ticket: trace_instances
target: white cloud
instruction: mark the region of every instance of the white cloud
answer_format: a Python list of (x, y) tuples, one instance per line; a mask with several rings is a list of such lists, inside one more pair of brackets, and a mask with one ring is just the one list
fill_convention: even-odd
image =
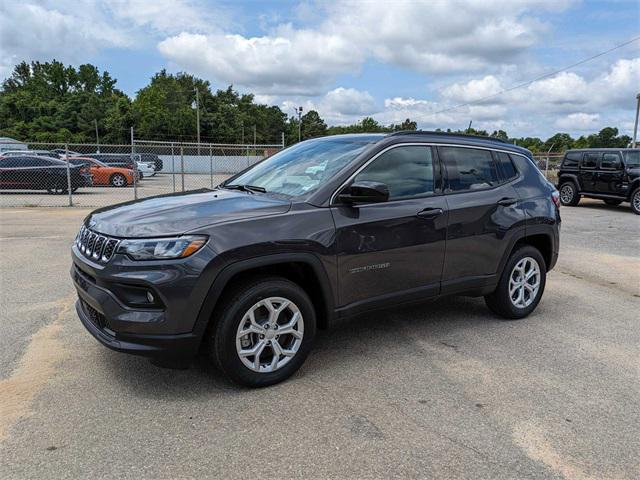
[(361, 91), (351, 88), (339, 87), (328, 92), (323, 101), (323, 107), (335, 113), (345, 115), (367, 115), (373, 113), (375, 106), (375, 99), (366, 91)]
[(582, 130), (580, 131), (592, 130), (596, 127), (600, 118), (600, 114), (592, 114), (581, 112), (573, 113), (557, 119), (555, 123), (555, 126), (561, 129), (569, 131), (573, 131)]
[(49, 61), (53, 58), (63, 61), (71, 62), (80, 61), (106, 47), (126, 47), (131, 45), (130, 38), (122, 31), (114, 27), (106, 20), (100, 7), (93, 2), (88, 1), (66, 2), (57, 2), (53, 7), (34, 3), (21, 3), (9, 1), (0, 3), (0, 77), (9, 75), (14, 65), (24, 60), (38, 60)]
[[(463, 103), (472, 101), (476, 101), (483, 98), (494, 95), (503, 90), (499, 80), (494, 75), (488, 75), (481, 79), (473, 79), (466, 83), (455, 83), (447, 87), (442, 90), (442, 96), (457, 103)], [(487, 101), (495, 103), (497, 96)]]
[(299, 96), (289, 97), (282, 99), (278, 102), (282, 110), (290, 116), (294, 116), (294, 109), (300, 106), (303, 106), (303, 114), (311, 110), (316, 110), (325, 121), (331, 125), (337, 125), (350, 124), (355, 122), (366, 116), (374, 115), (377, 112), (375, 100), (368, 92), (350, 88), (338, 87), (328, 92), (324, 95), (311, 98), (304, 96)]
[[(326, 17), (313, 28), (296, 28), (289, 24), (278, 25), (262, 37), (249, 37), (238, 34), (184, 31), (159, 42), (158, 48), (162, 55), (176, 66), (224, 83), (231, 83), (252, 89), (260, 94), (273, 93), (288, 95), (319, 95), (341, 74), (357, 72), (368, 58), (422, 72), (437, 73), (465, 72), (506, 65), (539, 41), (547, 26), (531, 14), (566, 9), (569, 1), (524, 0), (508, 2), (473, 0), (453, 2), (417, 2), (406, 0), (396, 0), (391, 9), (387, 3), (344, 0), (337, 2), (322, 2)], [(308, 4), (298, 9), (308, 18)]]
[(216, 34), (208, 35), (184, 33), (166, 39), (159, 43), (158, 49), (165, 57), (180, 67), (226, 84), (240, 85), (251, 89), (260, 94), (292, 94), (315, 95), (325, 91), (337, 74), (356, 70), (361, 62), (360, 53), (341, 37), (323, 34), (312, 30), (296, 30), (289, 26), (283, 26), (277, 35), (247, 38), (240, 35), (228, 35)]
[(158, 32), (167, 33), (179, 33), (183, 31), (204, 32), (225, 26), (229, 27), (230, 18), (228, 14), (218, 6), (214, 9), (202, 3), (202, 0), (109, 0), (106, 5), (112, 12), (116, 21), (125, 21), (137, 27), (149, 27)]

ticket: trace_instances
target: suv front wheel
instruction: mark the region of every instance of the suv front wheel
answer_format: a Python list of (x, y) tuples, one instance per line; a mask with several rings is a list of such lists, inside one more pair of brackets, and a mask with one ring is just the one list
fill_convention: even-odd
[(546, 264), (539, 250), (531, 246), (525, 245), (517, 249), (513, 252), (506, 265), (495, 291), (489, 295), (485, 296), (485, 301), (488, 307), (495, 313), (507, 319), (520, 319), (526, 317), (536, 308), (543, 294), (546, 282)]
[(214, 363), (229, 379), (243, 386), (256, 387), (265, 387), (285, 380), (298, 370), (305, 360), (312, 346), (316, 330), (316, 321), (314, 307), (307, 293), (295, 283), (280, 277), (257, 277), (243, 284), (237, 285), (229, 295), (225, 295), (224, 304), (213, 320), (214, 327), (209, 339), (209, 353)]
[(575, 183), (571, 181), (566, 182), (562, 183), (559, 190), (561, 203), (566, 206), (575, 206), (579, 203), (580, 199), (580, 195), (578, 194), (578, 190)]

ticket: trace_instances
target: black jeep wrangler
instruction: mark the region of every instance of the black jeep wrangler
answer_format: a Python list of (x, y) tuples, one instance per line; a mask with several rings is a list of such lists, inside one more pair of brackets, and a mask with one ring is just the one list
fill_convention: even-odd
[(558, 193), (536, 167), (528, 150), (493, 139), (438, 133), (402, 132), (389, 135), (375, 134), (333, 136), (305, 141), (279, 152), (231, 178), (216, 188), (161, 196), (100, 209), (87, 216), (72, 248), (72, 275), (79, 297), (77, 312), (86, 329), (103, 344), (115, 350), (149, 356), (175, 364), (188, 364), (202, 346), (216, 366), (231, 379), (246, 386), (266, 386), (286, 379), (302, 365), (311, 348), (317, 328), (325, 328), (334, 321), (359, 313), (442, 295), (484, 296), (489, 309), (506, 319), (524, 318), (536, 308), (545, 288), (546, 273), (554, 267), (558, 256), (560, 215)]
[(560, 199), (563, 205), (574, 206), (579, 203), (581, 196), (592, 198), (601, 199), (608, 205), (616, 206), (624, 202), (630, 202), (632, 209), (636, 214), (640, 214), (640, 149), (582, 149), (566, 151), (558, 173), (558, 188), (560, 192)]

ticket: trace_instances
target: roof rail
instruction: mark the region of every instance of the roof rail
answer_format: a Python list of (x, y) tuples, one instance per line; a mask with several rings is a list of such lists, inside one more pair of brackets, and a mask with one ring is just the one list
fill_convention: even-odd
[(391, 132), (388, 136), (404, 135), (419, 134), (427, 134), (448, 136), (479, 139), (504, 143), (512, 145), (511, 143), (507, 141), (500, 138), (494, 137), (485, 136), (469, 134), (450, 132), (427, 131), (423, 130), (400, 130), (402, 131)]

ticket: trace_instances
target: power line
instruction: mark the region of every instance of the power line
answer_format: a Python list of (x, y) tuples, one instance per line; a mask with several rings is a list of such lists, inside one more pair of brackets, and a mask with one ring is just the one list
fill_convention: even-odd
[(639, 36), (617, 45), (605, 51), (596, 54), (592, 56), (552, 72), (542, 75), (530, 80), (502, 90), (496, 93), (479, 98), (475, 100), (449, 107), (432, 113), (432, 115), (443, 113), (463, 107), (475, 104), (498, 96), (517, 89), (525, 87), (535, 82), (558, 74), (593, 60), (637, 41), (640, 40), (640, 36)]

